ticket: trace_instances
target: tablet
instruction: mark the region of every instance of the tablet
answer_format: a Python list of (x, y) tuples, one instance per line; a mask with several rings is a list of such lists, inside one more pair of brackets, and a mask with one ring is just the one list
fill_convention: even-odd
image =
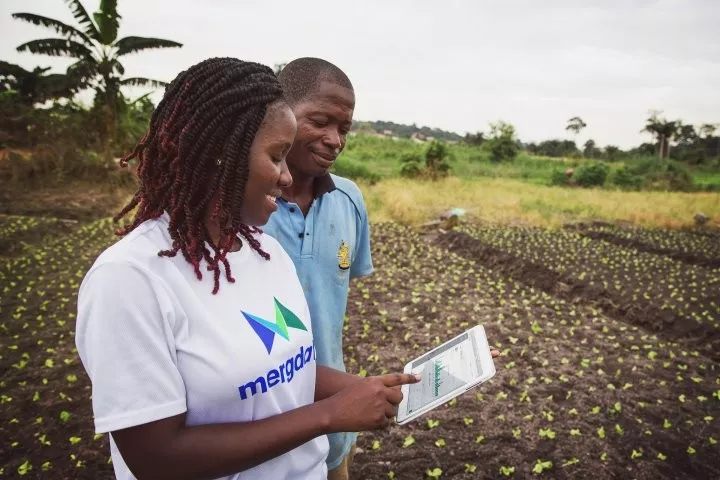
[(397, 424), (404, 424), (445, 403), (461, 394), (493, 377), (496, 371), (483, 326), (476, 326), (439, 346), (405, 365), (404, 373), (421, 375), (421, 382), (402, 386), (403, 399), (398, 408), (396, 420)]

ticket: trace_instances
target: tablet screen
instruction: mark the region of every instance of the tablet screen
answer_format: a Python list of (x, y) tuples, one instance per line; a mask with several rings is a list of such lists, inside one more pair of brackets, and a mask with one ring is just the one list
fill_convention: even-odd
[(482, 375), (480, 352), (473, 338), (466, 332), (434, 351), (430, 352), (414, 361), (411, 366), (411, 372), (421, 376), (421, 382), (409, 385), (406, 414), (410, 415), (414, 412), (461, 387), (465, 386)]

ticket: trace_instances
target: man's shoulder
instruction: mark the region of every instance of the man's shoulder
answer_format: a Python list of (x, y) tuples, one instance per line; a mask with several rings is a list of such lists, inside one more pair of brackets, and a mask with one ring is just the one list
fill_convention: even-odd
[(353, 204), (359, 213), (365, 210), (364, 200), (361, 192), (356, 183), (347, 178), (338, 176), (334, 174), (330, 174), (336, 189), (337, 193), (346, 197)]

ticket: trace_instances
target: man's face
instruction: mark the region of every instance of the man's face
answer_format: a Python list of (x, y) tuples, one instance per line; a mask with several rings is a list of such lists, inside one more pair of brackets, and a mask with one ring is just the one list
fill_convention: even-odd
[(293, 112), (297, 120), (297, 134), (293, 145), (288, 155), (287, 160), (289, 167), (298, 173), (315, 178), (326, 175), (345, 145), (347, 135), (352, 125), (352, 118), (354, 107), (354, 91), (327, 81), (322, 81), (315, 92), (293, 107)]

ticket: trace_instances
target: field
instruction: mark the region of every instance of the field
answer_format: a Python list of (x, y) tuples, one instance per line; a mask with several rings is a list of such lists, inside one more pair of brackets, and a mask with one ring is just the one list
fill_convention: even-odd
[(693, 226), (695, 213), (701, 212), (716, 222), (720, 219), (720, 193), (650, 192), (633, 192), (590, 189), (550, 187), (504, 178), (462, 178), (453, 177), (435, 182), (422, 182), (398, 178), (385, 180), (373, 185), (361, 184), (370, 215), (374, 220), (396, 222), (406, 225), (416, 225), (436, 217), (448, 208), (463, 207), (472, 220), (496, 224), (513, 225), (520, 224), (557, 227), (590, 219), (612, 222), (631, 222), (640, 226), (680, 228)]
[[(388, 195), (398, 195), (395, 180), (364, 188), (373, 220), (372, 234), (375, 274), (352, 284), (346, 329), (346, 360), (350, 371), (368, 376), (401, 369), (408, 359), (475, 324), (482, 323), (502, 355), (496, 362), (498, 373), (492, 382), (407, 425), (361, 435), (354, 473), (359, 479), (478, 478), (720, 478), (720, 427), (720, 233), (713, 229), (665, 229), (624, 223), (590, 222), (562, 226), (561, 220), (577, 220), (554, 211), (556, 229), (537, 226), (543, 217), (530, 217), (501, 225), (493, 223), (484, 199), (500, 198), (508, 183), (446, 183), (462, 205), (478, 205), (469, 221), (450, 231), (414, 228), (383, 220), (383, 214), (400, 220), (431, 215), (441, 193), (407, 190), (408, 199), (388, 203)], [(93, 434), (88, 381), (74, 349), (75, 301), (80, 280), (98, 253), (115, 240), (111, 222), (103, 215), (93, 220), (114, 197), (93, 202), (51, 195), (53, 217), (37, 215), (38, 209), (18, 201), (16, 215), (0, 215), (0, 403), (3, 413), (0, 425), (0, 473), (2, 477), (112, 478), (107, 436)], [(665, 193), (663, 206), (654, 210), (656, 217), (676, 215), (680, 225), (698, 205), (713, 209), (711, 194), (686, 195)], [(596, 208), (617, 209), (618, 218), (628, 213), (612, 195), (637, 195), (636, 208), (652, 215), (653, 194), (608, 193)], [(566, 191), (544, 187), (547, 205), (560, 204)], [(598, 193), (580, 192), (574, 205), (592, 201)], [(518, 201), (505, 195), (507, 214)], [(483, 185), (481, 198), (470, 198), (477, 185)], [(524, 196), (536, 187), (525, 185)]]

